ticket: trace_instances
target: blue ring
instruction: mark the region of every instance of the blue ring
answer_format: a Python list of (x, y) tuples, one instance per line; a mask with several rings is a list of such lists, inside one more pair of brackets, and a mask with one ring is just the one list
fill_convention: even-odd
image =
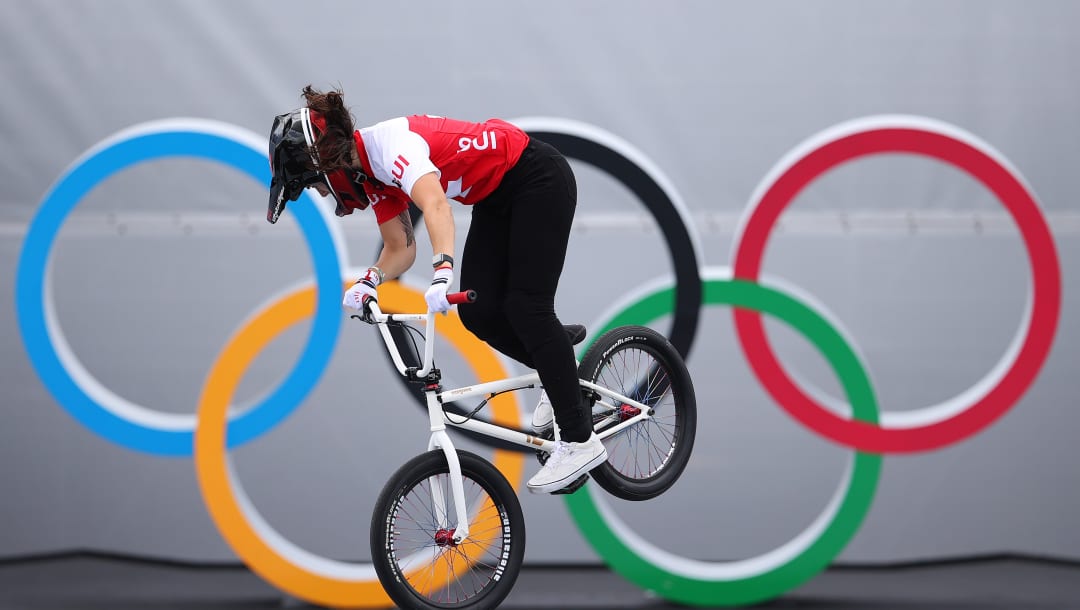
[[(271, 176), (266, 156), (246, 144), (219, 134), (198, 131), (196, 127), (171, 127), (160, 132), (144, 133), (113, 143), (70, 168), (48, 194), (28, 228), (17, 268), (15, 305), (24, 344), (37, 373), (57, 401), (79, 422), (106, 439), (131, 449), (166, 456), (192, 456), (194, 430), (167, 430), (124, 419), (108, 410), (81, 389), (60, 361), (48, 332), (44, 304), (45, 277), (52, 244), (67, 215), (90, 190), (116, 172), (140, 162), (164, 157), (189, 156), (219, 162), (243, 171), (262, 185), (268, 185)], [(313, 257), (317, 286), (317, 307), (311, 333), (299, 359), (284, 381), (268, 396), (230, 422), (227, 435), (229, 448), (241, 445), (269, 430), (291, 413), (317, 384), (333, 352), (341, 323), (340, 303), (341, 269), (328, 227), (319, 213), (315, 199), (309, 195), (306, 204), (289, 206), (297, 219)]]

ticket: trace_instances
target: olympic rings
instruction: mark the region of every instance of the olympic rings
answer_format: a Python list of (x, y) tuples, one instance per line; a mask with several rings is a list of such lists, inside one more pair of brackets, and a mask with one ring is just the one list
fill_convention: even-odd
[[(267, 344), (293, 325), (311, 316), (315, 307), (314, 289), (302, 287), (265, 306), (229, 340), (211, 369), (199, 401), (198, 424), (195, 433), (195, 466), (202, 494), (213, 521), (232, 549), (258, 575), (283, 591), (312, 603), (342, 608), (385, 607), (391, 603), (378, 580), (372, 565), (347, 563), (318, 556), (295, 545), (276, 532), (258, 513), (238, 481), (227, 453), (225, 422), (228, 405), (248, 366)], [(465, 330), (456, 313), (437, 321), (437, 330), (455, 346), (479, 378), (507, 377), (507, 373), (489, 348)], [(426, 306), (422, 294), (395, 281), (380, 286), (380, 301), (387, 312), (420, 310)], [(495, 421), (507, 425), (518, 425), (520, 407), (513, 396), (504, 394), (491, 399)], [(496, 450), (492, 462), (512, 482), (520, 482), (524, 467), (524, 455)]]
[(810, 139), (780, 161), (756, 190), (733, 243), (733, 265), (737, 279), (757, 280), (769, 231), (781, 213), (807, 184), (834, 167), (856, 158), (883, 153), (915, 153), (950, 163), (980, 181), (1004, 204), (1018, 225), (1028, 253), (1033, 281), (1027, 311), (1010, 348), (987, 376), (956, 398), (918, 411), (886, 414), (883, 419), (901, 424), (893, 427), (848, 420), (828, 411), (796, 385), (785, 372), (769, 346), (759, 313), (735, 310), (734, 314), (739, 340), (755, 374), (782, 407), (798, 421), (834, 442), (871, 452), (913, 452), (939, 448), (975, 434), (1009, 410), (1033, 382), (1048, 355), (1055, 334), (1061, 306), (1061, 274), (1053, 238), (1031, 190), (1021, 176), (1002, 155), (976, 137), (948, 124), (917, 117), (881, 116), (843, 123)]
[[(855, 450), (846, 478), (828, 506), (809, 528), (779, 548), (753, 559), (717, 564), (682, 558), (655, 547), (631, 532), (590, 488), (566, 498), (573, 520), (603, 560), (630, 580), (671, 600), (702, 605), (754, 603), (783, 593), (822, 571), (856, 533), (873, 500), (883, 453), (934, 449), (976, 433), (1012, 407), (1033, 381), (1046, 358), (1056, 330), (1061, 300), (1060, 268), (1052, 238), (1029, 186), (1005, 158), (974, 136), (949, 125), (926, 119), (888, 116), (851, 121), (820, 133), (785, 156), (757, 188), (733, 242), (733, 270), (699, 267), (700, 249), (686, 210), (671, 185), (643, 155), (618, 138), (587, 125), (549, 118), (525, 118), (514, 122), (576, 159), (597, 165), (631, 189), (655, 217), (672, 256), (674, 282), (666, 279), (608, 310), (594, 337), (613, 325), (650, 322), (672, 313), (671, 341), (682, 354), (689, 354), (703, 304), (734, 304), (737, 335), (755, 374), (779, 405), (817, 433)], [(837, 327), (806, 300), (758, 282), (762, 257), (772, 224), (803, 187), (834, 166), (859, 157), (892, 152), (920, 154), (948, 162), (974, 176), (1001, 200), (1021, 229), (1033, 276), (1028, 311), (1009, 350), (986, 378), (955, 399), (912, 413), (884, 414), (879, 424), (876, 399), (862, 364)], [(51, 245), (68, 213), (99, 182), (140, 161), (173, 156), (194, 156), (236, 167), (264, 185), (269, 179), (262, 138), (221, 123), (183, 119), (142, 124), (120, 133), (87, 152), (68, 168), (47, 195), (28, 230), (16, 273), (16, 309), (25, 346), (36, 371), (58, 402), (86, 427), (122, 446), (159, 455), (194, 455), (201, 490), (216, 526), (239, 556), (266, 581), (305, 600), (339, 607), (388, 603), (370, 565), (340, 563), (300, 549), (280, 536), (259, 516), (233, 474), (227, 451), (265, 432), (296, 408), (317, 382), (332, 353), (340, 327), (339, 290), (347, 260), (343, 238), (327, 207), (308, 192), (310, 205), (291, 206), (312, 253), (316, 285), (289, 291), (257, 311), (225, 346), (209, 374), (199, 402), (198, 417), (164, 414), (130, 403), (101, 386), (76, 359), (57, 323), (48, 279)], [(826, 412), (787, 377), (767, 344), (760, 313), (776, 316), (807, 336), (820, 349), (837, 374), (852, 407), (852, 420)], [(227, 406), (246, 368), (267, 343), (294, 324), (314, 314), (310, 338), (288, 377), (262, 402), (230, 419)], [(451, 318), (437, 327), (468, 360), (479, 379), (506, 377), (499, 358)], [(380, 287), (380, 299), (388, 311), (423, 308), (422, 297), (395, 282)], [(508, 394), (493, 399), (495, 422), (516, 428), (521, 410)], [(524, 459), (520, 453), (497, 449), (493, 459), (510, 481), (520, 481)]]
[[(95, 186), (117, 172), (139, 162), (173, 156), (191, 156), (220, 162), (242, 171), (261, 184), (267, 184), (270, 176), (262, 140), (233, 126), (208, 121), (185, 119), (145, 123), (116, 134), (76, 160), (48, 193), (28, 229), (17, 269), (16, 306), (21, 332), (31, 363), (55, 399), (84, 426), (119, 445), (153, 454), (177, 456), (191, 456), (194, 416), (162, 413), (129, 402), (102, 386), (85, 368), (69, 346), (56, 317), (48, 273), (52, 243), (69, 212)], [(317, 382), (331, 355), (340, 323), (340, 257), (334, 248), (342, 240), (330, 233), (317, 205), (292, 206), (313, 256), (316, 279), (320, 287), (318, 311), (305, 349), (287, 378), (264, 400), (236, 416), (230, 427), (230, 442), (237, 446), (265, 432), (288, 415)]]
[[(871, 505), (879, 478), (882, 456), (856, 451), (845, 480), (822, 514), (804, 531), (782, 546), (758, 557), (732, 562), (707, 562), (676, 556), (649, 543), (621, 521), (591, 485), (565, 497), (570, 514), (591, 546), (611, 568), (630, 581), (671, 601), (702, 606), (750, 604), (773, 598), (809, 580), (826, 567), (856, 533)], [(856, 353), (822, 315), (793, 297), (761, 284), (731, 279), (731, 271), (725, 268), (703, 269), (704, 304), (725, 305), (768, 313), (786, 322), (817, 346), (838, 376), (852, 406), (854, 419), (872, 424), (878, 422), (877, 402), (868, 376)], [(670, 284), (647, 288), (600, 325), (598, 336), (610, 328), (630, 324), (647, 324), (669, 312), (673, 298)]]

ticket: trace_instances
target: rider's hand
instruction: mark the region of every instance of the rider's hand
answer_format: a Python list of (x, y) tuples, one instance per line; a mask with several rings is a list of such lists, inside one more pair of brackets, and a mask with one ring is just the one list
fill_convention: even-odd
[(447, 299), (447, 293), (454, 276), (453, 267), (448, 264), (445, 264), (435, 269), (431, 286), (426, 290), (425, 297), (429, 311), (446, 313), (451, 306)]
[(382, 272), (373, 266), (367, 270), (364, 276), (345, 292), (343, 299), (343, 306), (347, 308), (362, 312), (362, 319), (366, 322), (371, 322), (370, 316), (371, 312), (369, 306), (370, 302), (377, 302), (377, 286), (382, 282)]

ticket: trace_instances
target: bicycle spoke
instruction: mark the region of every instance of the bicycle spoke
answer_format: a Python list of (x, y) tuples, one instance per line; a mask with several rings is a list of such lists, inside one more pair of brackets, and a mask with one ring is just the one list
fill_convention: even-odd
[(470, 532), (467, 539), (459, 544), (452, 542), (457, 513), (449, 473), (441, 473), (421, 480), (399, 498), (395, 506), (394, 525), (390, 541), (392, 558), (410, 588), (423, 598), (439, 604), (454, 605), (467, 603), (497, 581), (504, 544), (503, 537), (504, 525), (502, 515), (484, 489), (472, 479), (465, 478), (465, 498)]
[[(669, 458), (674, 454), (678, 425), (670, 374), (650, 353), (642, 349), (630, 348), (616, 351), (597, 377), (597, 383), (629, 396), (653, 409), (652, 417), (605, 439), (611, 466), (625, 476), (638, 479), (651, 477), (664, 468)], [(619, 410), (599, 401), (593, 411), (594, 428), (599, 432), (621, 421)]]

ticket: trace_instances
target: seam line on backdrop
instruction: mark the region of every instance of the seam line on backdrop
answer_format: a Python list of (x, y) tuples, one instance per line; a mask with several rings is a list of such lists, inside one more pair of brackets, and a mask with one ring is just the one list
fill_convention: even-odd
[[(1009, 214), (1003, 211), (985, 212), (934, 209), (930, 210), (889, 210), (876, 212), (832, 210), (783, 214), (776, 228), (777, 233), (792, 235), (955, 235), (993, 235), (1018, 233), (1017, 226)], [(72, 217), (63, 231), (69, 235), (83, 237), (141, 235), (225, 236), (246, 234), (290, 240), (296, 236), (289, 232), (266, 233), (262, 231), (261, 217), (244, 213), (134, 213), (84, 214)], [(574, 224), (574, 231), (618, 231), (635, 230), (646, 233), (658, 231), (654, 219), (648, 213), (593, 212), (577, 214)], [(734, 234), (743, 213), (691, 213), (699, 231), (705, 234)], [(1052, 233), (1059, 235), (1080, 235), (1080, 211), (1044, 212)], [(27, 233), (28, 221), (0, 221), (0, 237), (22, 237)], [(463, 227), (470, 223), (470, 215), (456, 213), (454, 222)], [(378, 230), (367, 226), (359, 226), (356, 233), (376, 235)]]
[[(30, 564), (83, 559), (197, 570), (250, 570), (242, 561), (197, 561), (85, 549), (70, 550), (0, 557), (0, 568)], [(827, 570), (874, 571), (918, 569), (980, 563), (1012, 561), (1076, 567), (1080, 568), (1080, 559), (1067, 558), (1048, 555), (1017, 553), (977, 553), (968, 555), (959, 555), (947, 557), (896, 561), (832, 562)], [(592, 563), (576, 562), (533, 562), (524, 568), (537, 570), (590, 569), (611, 570), (608, 566), (601, 562)]]

